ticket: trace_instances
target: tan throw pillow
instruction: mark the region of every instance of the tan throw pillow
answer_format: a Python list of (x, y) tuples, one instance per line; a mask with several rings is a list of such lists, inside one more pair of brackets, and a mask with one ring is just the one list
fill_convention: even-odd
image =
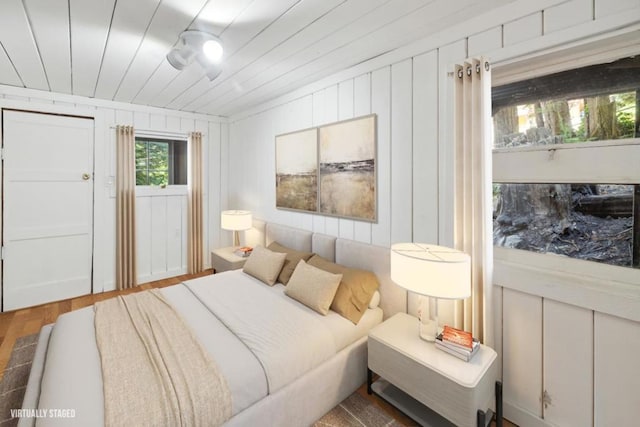
[(309, 259), (308, 264), (333, 273), (341, 273), (343, 277), (332, 304), (331, 309), (355, 324), (357, 324), (365, 313), (372, 298), (379, 285), (377, 278), (373, 272), (350, 268), (331, 262), (317, 255), (315, 255)]
[(278, 281), (286, 286), (298, 263), (301, 259), (306, 261), (313, 255), (312, 253), (299, 251), (283, 246), (276, 242), (272, 242), (267, 248), (272, 251), (286, 254), (286, 259), (282, 269), (278, 277)]
[(304, 260), (300, 260), (297, 265), (290, 279), (285, 292), (286, 295), (298, 301), (319, 313), (325, 315), (327, 314), (342, 278), (342, 274), (333, 274), (307, 264)]
[(283, 266), (287, 254), (274, 252), (261, 246), (256, 246), (244, 264), (243, 271), (244, 272), (258, 279), (271, 286), (274, 285)]

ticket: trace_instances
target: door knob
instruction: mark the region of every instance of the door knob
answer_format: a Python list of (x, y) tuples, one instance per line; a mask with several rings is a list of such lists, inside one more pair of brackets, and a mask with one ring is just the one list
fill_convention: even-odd
[(90, 179), (90, 175), (89, 173), (85, 173), (82, 175), (82, 179), (85, 180), (85, 181)]

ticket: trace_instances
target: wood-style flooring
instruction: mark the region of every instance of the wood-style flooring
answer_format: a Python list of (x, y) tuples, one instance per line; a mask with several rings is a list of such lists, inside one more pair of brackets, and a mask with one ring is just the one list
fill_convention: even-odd
[(184, 275), (143, 284), (132, 289), (121, 291), (113, 291), (88, 295), (8, 312), (0, 314), (0, 378), (1, 380), (16, 340), (21, 337), (39, 332), (42, 326), (55, 322), (59, 315), (91, 305), (96, 302), (117, 296), (154, 288), (160, 288), (176, 284), (189, 279), (210, 274), (214, 271), (210, 269), (194, 275)]
[[(55, 322), (58, 316), (64, 313), (92, 305), (96, 302), (117, 296), (154, 288), (160, 288), (177, 284), (183, 281), (213, 273), (213, 270), (207, 270), (201, 273), (193, 275), (184, 275), (143, 284), (135, 288), (122, 291), (114, 291), (84, 296), (4, 313), (0, 313), (0, 379), (1, 379), (9, 359), (16, 340), (21, 337), (37, 333), (44, 325)], [(358, 390), (359, 394), (389, 414), (399, 423), (406, 426), (413, 426), (415, 423), (391, 405), (374, 396), (368, 396), (365, 383)], [(505, 427), (516, 427), (506, 420)]]

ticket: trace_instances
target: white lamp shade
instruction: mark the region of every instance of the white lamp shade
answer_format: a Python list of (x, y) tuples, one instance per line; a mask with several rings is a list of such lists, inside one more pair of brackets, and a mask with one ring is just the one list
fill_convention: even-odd
[(247, 211), (237, 210), (228, 210), (226, 211), (222, 211), (221, 216), (221, 228), (225, 230), (239, 231), (243, 230), (247, 230), (252, 228), (252, 216), (251, 212)]
[(392, 281), (409, 291), (422, 295), (445, 299), (463, 299), (471, 296), (471, 272), (470, 257), (463, 252), (445, 247), (418, 243), (401, 243), (392, 245), (390, 259), (390, 271)]

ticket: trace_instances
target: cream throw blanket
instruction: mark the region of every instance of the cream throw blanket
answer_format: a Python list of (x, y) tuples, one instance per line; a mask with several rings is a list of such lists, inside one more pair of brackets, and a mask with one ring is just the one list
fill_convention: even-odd
[(164, 298), (158, 290), (151, 290), (110, 299), (95, 304), (95, 322), (96, 338), (102, 364), (105, 422), (105, 426), (161, 426), (219, 426), (231, 417), (231, 396), (225, 380), (218, 371), (217, 366), (201, 346), (192, 332), (175, 310)]

